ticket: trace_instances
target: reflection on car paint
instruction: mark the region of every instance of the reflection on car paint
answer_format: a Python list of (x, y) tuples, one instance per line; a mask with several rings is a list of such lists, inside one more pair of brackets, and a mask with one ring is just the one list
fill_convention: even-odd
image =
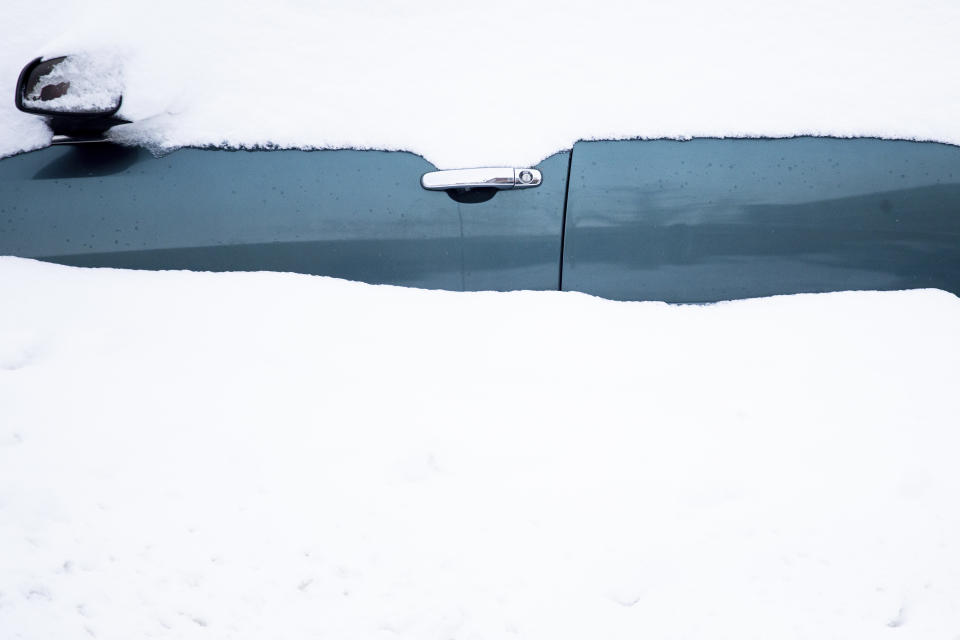
[(774, 140), (703, 139), (688, 141), (633, 141), (577, 143), (573, 157), (564, 254), (563, 287), (614, 298), (699, 302), (769, 295), (854, 289), (892, 289), (934, 287), (960, 293), (960, 148), (943, 144), (867, 139), (794, 138)]
[(427, 192), (420, 187), (420, 176), (434, 167), (418, 156), (409, 153), (366, 151), (237, 151), (186, 149), (158, 158), (143, 150), (108, 144), (52, 147), (0, 161), (0, 253), (39, 258), (71, 265), (162, 269), (295, 271), (371, 282), (453, 289), (554, 289), (558, 287), (563, 204), (568, 153), (557, 154), (541, 163), (545, 183), (536, 189), (511, 191), (479, 204), (459, 204), (442, 192)]

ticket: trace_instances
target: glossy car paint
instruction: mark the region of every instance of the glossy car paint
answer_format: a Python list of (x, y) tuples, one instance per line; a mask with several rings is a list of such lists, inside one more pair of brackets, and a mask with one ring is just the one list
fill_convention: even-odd
[[(557, 289), (579, 290), (612, 298), (698, 302), (800, 292), (937, 287), (960, 294), (960, 148), (940, 144), (862, 139), (799, 138), (776, 140), (728, 140), (584, 142), (539, 164), (545, 183), (536, 189), (500, 192), (487, 202), (458, 203), (444, 193), (422, 190), (419, 176), (434, 168), (415, 154), (366, 151), (233, 151), (185, 149), (158, 159), (144, 150), (105, 144), (54, 147), (0, 160), (0, 252), (73, 265), (160, 269), (296, 271), (373, 282), (451, 289)], [(571, 180), (567, 191), (566, 176), (570, 159)]]
[(943, 144), (867, 139), (796, 138), (790, 139), (696, 139), (688, 141), (628, 141), (580, 142), (574, 147), (565, 228), (563, 288), (619, 299), (701, 302), (781, 294), (859, 289), (883, 290), (934, 287), (960, 294), (960, 148)]
[(435, 168), (419, 156), (407, 153), (367, 151), (237, 151), (184, 149), (157, 159), (147, 151), (106, 144), (56, 146), (0, 160), (0, 253), (83, 266), (162, 269), (295, 271), (372, 282), (458, 290), (558, 289), (563, 210), (569, 153), (558, 153), (539, 164), (544, 184), (534, 189), (504, 191), (485, 202), (461, 204), (444, 193), (422, 190), (419, 177)]

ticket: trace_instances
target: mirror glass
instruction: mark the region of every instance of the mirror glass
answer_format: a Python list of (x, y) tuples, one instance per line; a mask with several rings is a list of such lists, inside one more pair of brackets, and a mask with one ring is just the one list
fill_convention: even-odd
[(106, 61), (87, 56), (64, 56), (40, 62), (28, 73), (20, 89), (22, 103), (25, 108), (45, 113), (84, 114), (112, 114), (118, 109), (121, 99), (121, 78), (117, 68)]

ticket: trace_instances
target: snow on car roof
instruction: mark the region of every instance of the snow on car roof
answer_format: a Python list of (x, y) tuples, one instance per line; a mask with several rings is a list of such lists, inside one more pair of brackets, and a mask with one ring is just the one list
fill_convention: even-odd
[[(697, 0), (664, 2), (532, 0), (521, 3), (492, 0), (481, 5), (431, 0), (416, 2), (357, 0), (352, 2), (200, 3), (177, 0), (132, 7), (126, 2), (16, 2), (4, 5), (4, 38), (0, 38), (0, 77), (11, 93), (20, 67), (38, 55), (100, 54), (122, 57), (125, 88), (122, 115), (136, 122), (114, 129), (116, 139), (162, 151), (184, 146), (396, 149), (417, 152), (438, 166), (530, 165), (580, 139), (648, 137), (833, 135), (890, 137), (960, 143), (960, 83), (955, 83), (960, 5), (950, 0), (917, 2), (753, 0), (719, 3)], [(39, 120), (0, 104), (0, 154), (44, 145), (50, 136)]]

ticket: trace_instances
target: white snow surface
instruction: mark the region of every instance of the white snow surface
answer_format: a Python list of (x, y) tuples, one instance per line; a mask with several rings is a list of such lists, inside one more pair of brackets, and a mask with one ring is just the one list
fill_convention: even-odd
[[(118, 97), (123, 91), (122, 70), (122, 61), (112, 56), (81, 54), (69, 56), (48, 72), (38, 78), (37, 84), (26, 92), (24, 103), (26, 107), (67, 112), (107, 111), (118, 108)], [(41, 100), (41, 90), (45, 85), (61, 83), (68, 82), (69, 88), (66, 93), (55, 98), (45, 100)]]
[(0, 633), (5, 640), (81, 638), (436, 640), (518, 637), (527, 640), (674, 638), (955, 638), (960, 632), (960, 411), (960, 298), (938, 290), (801, 295), (698, 306), (612, 302), (569, 292), (459, 293), (380, 287), (310, 276), (269, 273), (222, 274), (78, 269), (7, 257), (0, 259)]
[[(19, 68), (34, 57), (79, 53), (122, 57), (126, 91), (121, 114), (136, 122), (113, 130), (116, 140), (148, 146), (158, 152), (186, 146), (397, 149), (415, 151), (442, 168), (485, 165), (530, 165), (580, 139), (648, 137), (833, 135), (936, 140), (960, 145), (960, 36), (960, 4), (954, 0), (668, 0), (539, 0), (463, 3), (446, 0), (257, 1), (5, 0), (0, 21), (0, 86), (12, 93)], [(0, 155), (48, 144), (50, 135), (36, 117), (17, 113), (11, 104), (0, 103)]]

